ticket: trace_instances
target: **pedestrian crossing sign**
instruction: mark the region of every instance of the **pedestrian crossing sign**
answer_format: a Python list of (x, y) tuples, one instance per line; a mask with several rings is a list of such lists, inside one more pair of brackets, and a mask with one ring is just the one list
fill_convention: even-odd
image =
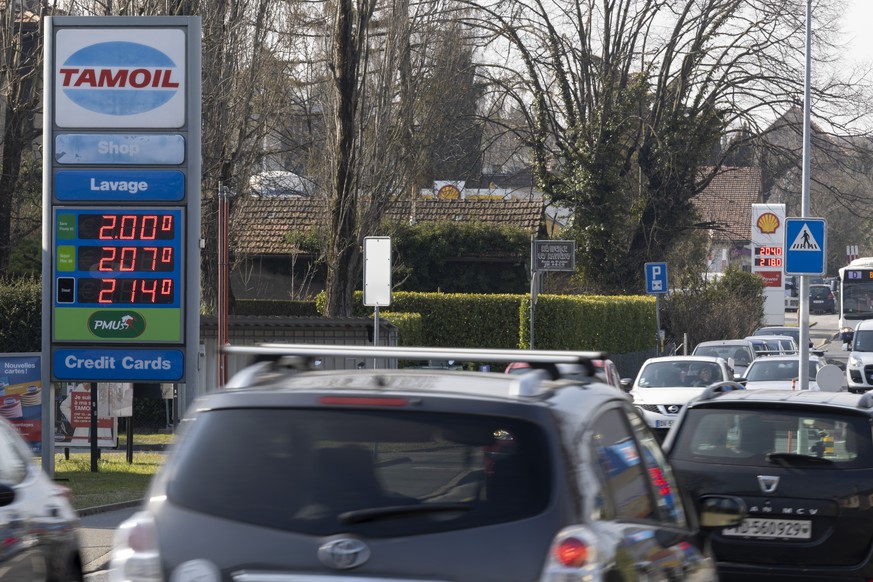
[(785, 245), (786, 252), (785, 271), (786, 275), (824, 275), (826, 271), (826, 224), (824, 219), (816, 218), (786, 218)]

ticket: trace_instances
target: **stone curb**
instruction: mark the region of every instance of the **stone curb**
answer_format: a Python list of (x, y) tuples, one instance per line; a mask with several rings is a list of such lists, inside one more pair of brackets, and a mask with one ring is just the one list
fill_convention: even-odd
[(127, 501), (97, 506), (96, 506), (75, 510), (79, 517), (82, 517), (95, 514), (137, 506), (143, 503), (144, 499), (139, 499), (135, 500)]

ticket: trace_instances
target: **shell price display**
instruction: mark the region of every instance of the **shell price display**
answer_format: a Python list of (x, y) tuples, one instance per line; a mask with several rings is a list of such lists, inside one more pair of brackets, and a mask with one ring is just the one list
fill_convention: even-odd
[(178, 208), (155, 209), (135, 208), (120, 210), (116, 209), (66, 208), (56, 212), (56, 301), (57, 305), (112, 307), (136, 306), (179, 307), (181, 299), (182, 210)]

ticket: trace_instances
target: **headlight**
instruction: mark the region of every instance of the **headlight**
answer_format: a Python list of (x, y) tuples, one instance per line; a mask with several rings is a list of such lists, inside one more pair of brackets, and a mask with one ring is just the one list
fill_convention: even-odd
[(115, 532), (113, 548), (111, 554), (109, 578), (110, 582), (163, 582), (155, 526), (150, 516), (144, 512), (140, 512), (123, 522)]
[(855, 367), (859, 367), (863, 364), (860, 358), (854, 355), (850, 355), (847, 360), (848, 364), (849, 365)]

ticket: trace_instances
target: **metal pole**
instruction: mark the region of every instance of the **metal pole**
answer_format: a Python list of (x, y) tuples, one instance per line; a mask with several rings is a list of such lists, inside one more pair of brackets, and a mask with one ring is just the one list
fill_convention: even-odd
[(662, 355), (661, 344), (661, 328), (659, 311), (659, 300), (660, 294), (655, 294), (656, 304), (656, 353), (658, 356)]
[(534, 330), (535, 308), (537, 297), (537, 273), (535, 251), (535, 236), (531, 234), (531, 249), (530, 253), (531, 267), (531, 287), (530, 292), (531, 296), (530, 300), (529, 331), (529, 349), (534, 350)]
[[(811, 56), (811, 17), (812, 11), (811, 0), (806, 1), (805, 57), (803, 127), (802, 192), (801, 218), (808, 218), (810, 211), (810, 103), (811, 99), (810, 82)], [(798, 377), (801, 390), (809, 390), (809, 275), (800, 275), (799, 317), (799, 372)]]
[[(374, 319), (374, 326), (373, 341), (373, 345), (377, 347), (379, 346), (379, 328), (380, 324), (379, 315), (379, 306), (377, 305), (373, 307), (375, 312)], [(377, 360), (375, 357), (373, 360), (373, 369), (377, 368)]]

